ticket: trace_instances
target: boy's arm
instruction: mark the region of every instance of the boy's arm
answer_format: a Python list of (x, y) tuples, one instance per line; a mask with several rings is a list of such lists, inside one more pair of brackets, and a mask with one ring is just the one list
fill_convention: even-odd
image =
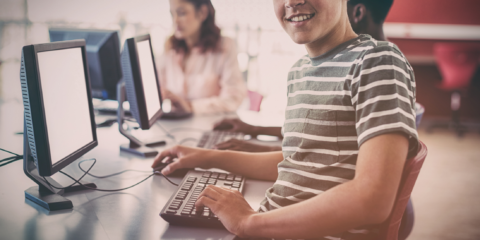
[(163, 151), (157, 155), (152, 166), (154, 169), (162, 165), (161, 162), (166, 162), (169, 160), (174, 159), (174, 161), (162, 169), (162, 174), (167, 175), (178, 169), (185, 168), (192, 168), (196, 167), (205, 168), (219, 168), (231, 172), (243, 175), (248, 178), (263, 180), (275, 181), (278, 175), (277, 166), (283, 159), (282, 152), (254, 153), (231, 151), (221, 151), (187, 147), (178, 145)]
[(311, 199), (279, 209), (264, 213), (256, 213), (244, 203), (243, 198), (237, 193), (215, 187), (210, 187), (200, 195), (197, 206), (207, 206), (219, 217), (228, 230), (240, 236), (248, 236), (278, 238), (310, 238), (328, 235), (345, 231), (360, 226), (380, 223), (386, 220), (392, 209), (400, 181), (408, 150), (408, 140), (404, 135), (396, 134), (384, 134), (368, 140), (361, 145), (357, 162), (356, 174), (354, 179), (331, 189)]
[(219, 168), (231, 172), (243, 175), (244, 177), (262, 180), (275, 181), (278, 176), (278, 171), (277, 166), (283, 159), (282, 151), (261, 153), (253, 153), (233, 151), (215, 151), (220, 154), (218, 156), (212, 159), (212, 166), (215, 168)]
[(227, 119), (229, 118), (221, 120), (221, 121), (214, 124), (214, 130), (227, 130), (237, 132), (241, 132), (246, 134), (255, 135), (265, 135), (276, 136), (280, 138), (283, 138), (281, 131), (281, 127), (270, 127), (254, 126), (246, 123), (237, 118), (229, 119)]

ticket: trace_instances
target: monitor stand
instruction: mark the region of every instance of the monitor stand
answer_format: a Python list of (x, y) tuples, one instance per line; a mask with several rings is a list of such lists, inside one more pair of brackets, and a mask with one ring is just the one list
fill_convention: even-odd
[(125, 84), (124, 79), (117, 84), (117, 97), (118, 103), (117, 120), (120, 133), (131, 141), (127, 144), (123, 144), (120, 146), (120, 150), (144, 157), (144, 158), (149, 157), (153, 157), (157, 155), (158, 151), (150, 147), (158, 145), (165, 145), (166, 141), (160, 140), (149, 142), (145, 142), (147, 143), (141, 141), (135, 137), (128, 131), (123, 128), (125, 112), (123, 108), (123, 103), (126, 99), (125, 94), (126, 96)]
[[(73, 205), (71, 201), (60, 195), (64, 193), (78, 191), (96, 187), (95, 183), (87, 183), (79, 181), (89, 188), (86, 188), (80, 185), (71, 186), (66, 188), (61, 185), (52, 178), (47, 176), (44, 177), (39, 174), (29, 147), (26, 124), (24, 122), (24, 148), (23, 159), (24, 173), (33, 181), (39, 185), (37, 186), (33, 186), (25, 190), (25, 198), (38, 205), (50, 211), (62, 210), (67, 209), (72, 209)], [(62, 188), (64, 189), (57, 189), (53, 187)], [(48, 180), (48, 183), (44, 180)]]

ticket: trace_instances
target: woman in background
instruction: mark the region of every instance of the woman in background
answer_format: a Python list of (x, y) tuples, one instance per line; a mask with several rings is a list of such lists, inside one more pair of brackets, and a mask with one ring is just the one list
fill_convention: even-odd
[(236, 49), (234, 40), (220, 36), (220, 30), (215, 24), (215, 11), (210, 0), (170, 0), (170, 9), (175, 33), (167, 40), (163, 57), (159, 60), (159, 75), (163, 98), (171, 100), (174, 106), (179, 107), (186, 111), (201, 114), (209, 113), (230, 112), (237, 110), (246, 95), (246, 87), (238, 66)]

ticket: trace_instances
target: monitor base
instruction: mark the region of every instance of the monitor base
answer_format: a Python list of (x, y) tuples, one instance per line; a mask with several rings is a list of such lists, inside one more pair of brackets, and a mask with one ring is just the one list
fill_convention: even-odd
[(144, 142), (145, 146), (150, 147), (158, 146), (163, 145), (167, 144), (166, 143), (166, 141), (162, 140), (154, 140), (152, 141)]
[(120, 146), (120, 150), (126, 152), (140, 156), (145, 158), (149, 157), (153, 157), (157, 155), (159, 153), (156, 150), (146, 146), (145, 145), (141, 146), (133, 146), (130, 144), (123, 144)]
[[(54, 211), (68, 209), (72, 209), (73, 205), (70, 200), (60, 195), (61, 194), (54, 193), (48, 189), (42, 186), (33, 186), (25, 190), (25, 198), (49, 211)], [(77, 184), (76, 186), (68, 187), (64, 190), (65, 193), (89, 189)], [(88, 187), (92, 188), (96, 188), (96, 185), (93, 183), (85, 183), (81, 182)]]

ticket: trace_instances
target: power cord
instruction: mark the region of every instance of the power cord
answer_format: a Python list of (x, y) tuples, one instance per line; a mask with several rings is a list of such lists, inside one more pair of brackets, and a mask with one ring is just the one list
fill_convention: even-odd
[(174, 135), (173, 135), (168, 131), (157, 121), (156, 124), (157, 125), (163, 130), (166, 135), (166, 136), (170, 138), (176, 143), (176, 139)]
[[(86, 188), (99, 191), (112, 192), (125, 190), (136, 186), (145, 181), (156, 174), (163, 176), (167, 181), (176, 186), (179, 184), (173, 182), (159, 171), (155, 171), (147, 177), (139, 182), (131, 186), (119, 189), (103, 189), (93, 188), (85, 185), (80, 182), (83, 178), (87, 175), (97, 178), (106, 178), (118, 175), (130, 171), (143, 172), (147, 172), (152, 173), (148, 171), (134, 170), (126, 170), (119, 172), (103, 176), (99, 176), (89, 173), (90, 171), (96, 163), (97, 159), (86, 159), (88, 160), (83, 160), (78, 163), (78, 166), (84, 174), (78, 179), (74, 178), (68, 174), (60, 170), (59, 172), (63, 174), (73, 180), (75, 182), (66, 187), (57, 187), (50, 184), (46, 178), (42, 176), (46, 183), (51, 187), (57, 189), (65, 189), (71, 187), (76, 184), (78, 184)], [(11, 154), (16, 156), (10, 157), (0, 160), (0, 167), (4, 166), (13, 162), (23, 159), (23, 155), (20, 155), (4, 149), (0, 148), (0, 150)], [(92, 165), (86, 170), (81, 167), (81, 163), (88, 161), (93, 161), (94, 161)]]
[[(79, 167), (81, 171), (89, 175), (90, 176), (97, 178), (106, 178), (122, 174), (123, 173), (131, 171), (135, 172), (150, 173), (151, 173), (151, 171), (133, 170), (125, 170), (115, 173), (103, 176), (99, 176), (89, 173), (90, 168), (86, 171), (81, 167), (81, 163), (88, 161), (95, 160), (94, 164), (92, 164), (92, 166), (96, 163), (96, 159), (85, 159), (87, 160), (83, 160), (78, 163), (78, 167)], [(173, 182), (159, 171), (155, 171), (152, 173), (157, 174), (157, 173), (160, 175), (164, 177), (167, 181), (176, 186), (178, 186), (179, 185)]]
[(1, 160), (0, 161), (0, 167), (7, 165), (16, 161), (21, 160), (23, 159), (23, 155), (20, 155), (4, 149), (0, 148), (0, 150), (11, 154), (16, 156), (9, 157)]
[(152, 173), (151, 171), (133, 170), (125, 170), (115, 173), (103, 176), (98, 176), (90, 173), (83, 169), (81, 165), (83, 162), (93, 160), (91, 159), (88, 159), (80, 161), (77, 165), (82, 172), (87, 173), (87, 175), (97, 178), (106, 178), (122, 174), (126, 172), (137, 172), (148, 173)]
[[(114, 176), (125, 172), (129, 170), (127, 170), (120, 172), (104, 176), (96, 176), (92, 174), (88, 173), (96, 163), (96, 159), (88, 159), (80, 162), (79, 163), (79, 167), (82, 162), (87, 161), (94, 161), (92, 165), (85, 171), (84, 169), (80, 167), (80, 168), (84, 173), (78, 180), (74, 178), (68, 174), (62, 171), (58, 171), (68, 177), (74, 181), (70, 186), (66, 187), (58, 187), (51, 185), (45, 177), (43, 177), (44, 179), (50, 187), (57, 189), (65, 189), (74, 185), (74, 184), (78, 184), (88, 189), (107, 192), (113, 192), (126, 190), (134, 187), (140, 184), (156, 174), (158, 174), (164, 177), (167, 181), (176, 186), (178, 186), (179, 185), (173, 182), (167, 177), (160, 172), (159, 171), (155, 171), (151, 174), (142, 180), (128, 187), (117, 189), (105, 189), (93, 188), (85, 185), (80, 182), (81, 179), (87, 174), (94, 177), (103, 178)], [(133, 171), (138, 171), (136, 170), (130, 170)]]

